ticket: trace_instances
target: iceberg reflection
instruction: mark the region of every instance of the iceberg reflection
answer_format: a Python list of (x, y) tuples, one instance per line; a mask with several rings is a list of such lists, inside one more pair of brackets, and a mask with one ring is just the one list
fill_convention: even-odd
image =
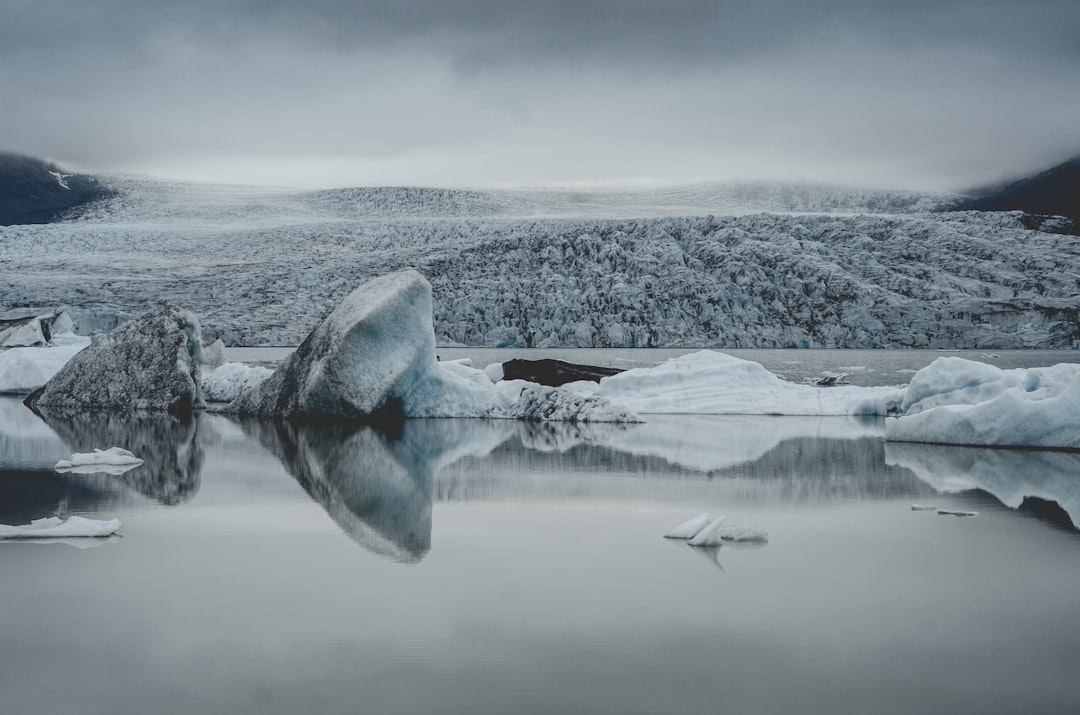
[(1019, 509), (1029, 497), (1056, 502), (1069, 518), (1073, 528), (1080, 524), (1080, 453), (1058, 451), (1001, 449), (888, 442), (885, 447), (886, 463), (909, 469), (925, 482), (942, 492), (956, 492), (979, 489), (989, 493), (1010, 508)]
[(130, 470), (109, 477), (164, 505), (175, 505), (189, 500), (198, 492), (204, 455), (198, 437), (201, 415), (182, 417), (165, 413), (140, 413), (101, 411), (79, 413), (49, 409), (37, 409), (37, 414), (66, 444), (73, 453), (86, 453), (98, 448), (120, 447), (129, 450), (145, 462)]
[(484, 454), (506, 438), (506, 424), (502, 421), (478, 420), (406, 420), (391, 430), (356, 423), (308, 424), (281, 421), (243, 420), (242, 428), (272, 452), (308, 493), (354, 541), (374, 552), (401, 562), (418, 562), (431, 548), (431, 515), (435, 473), (441, 466), (468, 454)]

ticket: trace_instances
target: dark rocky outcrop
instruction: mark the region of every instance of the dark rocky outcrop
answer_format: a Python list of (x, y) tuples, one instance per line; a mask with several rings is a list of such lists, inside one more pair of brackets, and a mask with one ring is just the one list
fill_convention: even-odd
[(115, 193), (106, 187), (97, 177), (67, 171), (54, 164), (30, 157), (0, 151), (0, 225), (47, 223), (57, 220), (65, 213), (79, 206), (111, 196)]
[(199, 363), (201, 348), (200, 328), (197, 318), (188, 311), (166, 304), (120, 326), (77, 354), (47, 383), (26, 398), (25, 402), (30, 408), (49, 407), (65, 409), (160, 410), (183, 414), (203, 406), (200, 384)]
[(585, 381), (599, 382), (602, 378), (618, 374), (624, 370), (615, 368), (576, 364), (553, 359), (528, 360), (524, 359), (513, 359), (502, 364), (504, 380), (520, 379), (552, 387), (558, 387), (570, 382), (586, 380)]
[(1080, 233), (1080, 156), (1031, 177), (1022, 179), (1003, 186), (980, 190), (974, 198), (964, 200), (953, 208), (957, 210), (1006, 211), (1020, 210), (1032, 215), (1024, 224), (1032, 228), (1040, 228), (1047, 224), (1046, 217), (1063, 216), (1072, 219), (1071, 226), (1049, 226), (1057, 232)]

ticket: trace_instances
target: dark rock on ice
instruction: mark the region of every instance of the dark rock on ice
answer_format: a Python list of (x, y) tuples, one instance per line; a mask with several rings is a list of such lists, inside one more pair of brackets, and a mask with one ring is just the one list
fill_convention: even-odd
[(603, 378), (623, 372), (623, 370), (616, 368), (576, 364), (554, 359), (527, 360), (523, 359), (513, 359), (502, 363), (503, 379), (507, 380), (520, 379), (552, 387), (559, 387), (570, 382), (585, 381), (599, 382)]
[(27, 397), (25, 402), (30, 408), (49, 407), (69, 409), (164, 410), (176, 413), (188, 413), (203, 406), (200, 384), (199, 363), (201, 349), (200, 328), (197, 318), (189, 311), (167, 305), (155, 309), (95, 340), (94, 344), (80, 351), (45, 385)]

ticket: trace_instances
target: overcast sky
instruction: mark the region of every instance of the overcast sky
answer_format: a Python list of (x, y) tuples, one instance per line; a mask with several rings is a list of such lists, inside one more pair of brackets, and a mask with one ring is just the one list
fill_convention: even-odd
[(542, 0), (246, 0), (93, 0), (0, 0), (0, 148), (55, 159), (91, 170), (137, 172), (202, 180), (306, 186), (383, 185), (502, 186), (584, 182), (685, 182), (738, 179), (776, 179), (946, 191), (1037, 170), (1080, 153), (1080, 3), (1075, 0)]

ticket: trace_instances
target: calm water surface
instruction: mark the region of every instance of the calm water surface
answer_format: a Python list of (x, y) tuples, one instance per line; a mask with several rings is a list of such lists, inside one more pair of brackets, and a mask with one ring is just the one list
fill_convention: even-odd
[[(12, 398), (0, 398), (0, 523), (20, 523), (49, 514), (62, 501), (72, 513), (124, 520), (123, 538), (88, 544), (0, 543), (0, 713), (701, 713), (1075, 712), (1080, 699), (1080, 533), (1080, 454), (885, 444), (879, 422), (837, 418), (656, 417), (631, 428), (459, 420), (411, 421), (392, 433), (361, 427), (298, 426), (203, 415), (187, 422), (163, 416), (35, 415)], [(767, 545), (698, 550), (660, 537), (668, 528), (703, 511), (769, 531)], [(57, 474), (51, 465), (75, 452), (116, 445), (136, 451), (147, 463), (119, 476)], [(913, 502), (980, 512), (974, 519), (911, 511)]]

